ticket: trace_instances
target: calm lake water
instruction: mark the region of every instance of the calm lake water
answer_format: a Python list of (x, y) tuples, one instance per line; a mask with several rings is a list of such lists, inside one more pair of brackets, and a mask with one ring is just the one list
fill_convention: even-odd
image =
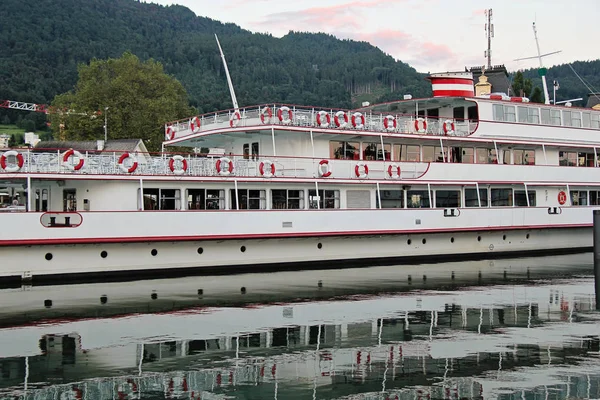
[(600, 314), (595, 309), (592, 254), (439, 264), (197, 277), (117, 283), (29, 287), (0, 290), (0, 399), (260, 399), (560, 399), (600, 397)]

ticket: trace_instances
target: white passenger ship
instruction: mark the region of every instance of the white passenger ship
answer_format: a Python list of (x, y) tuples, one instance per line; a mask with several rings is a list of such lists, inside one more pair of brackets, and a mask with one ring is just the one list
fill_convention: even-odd
[[(266, 266), (277, 268), (292, 265), (325, 265), (466, 258), (586, 250), (592, 247), (592, 209), (600, 204), (600, 110), (530, 103), (525, 98), (476, 93), (471, 72), (438, 74), (431, 75), (434, 96), (346, 110), (274, 104), (239, 108), (198, 116), (166, 124), (164, 147), (189, 148), (189, 153), (148, 154), (138, 145), (139, 152), (108, 150), (109, 142), (85, 151), (75, 143), (63, 149), (8, 150), (0, 156), (0, 173), (11, 205), (0, 212), (1, 279), (60, 279), (67, 275), (93, 278), (111, 274), (126, 277), (141, 273), (184, 274), (196, 269)], [(194, 150), (211, 148), (207, 154)]]

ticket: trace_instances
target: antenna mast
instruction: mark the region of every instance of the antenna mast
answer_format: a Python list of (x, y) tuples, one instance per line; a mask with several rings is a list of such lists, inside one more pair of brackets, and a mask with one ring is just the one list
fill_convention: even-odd
[(545, 104), (550, 104), (550, 102), (546, 78), (547, 69), (543, 66), (542, 57), (543, 57), (559, 53), (562, 51), (557, 51), (545, 54), (541, 54), (537, 34), (536, 25), (534, 21), (533, 28), (537, 51), (538, 56), (522, 58), (513, 61), (518, 61), (530, 59), (538, 59), (540, 67), (538, 72), (542, 80), (545, 102)]
[(223, 63), (226, 75), (228, 86), (235, 111), (238, 111), (239, 109), (237, 101), (232, 82), (230, 76), (226, 61), (221, 47), (218, 38), (216, 34), (215, 35), (215, 36), (218, 46)]
[(491, 24), (492, 18), (492, 9), (486, 9), (485, 12), (487, 22), (485, 28), (487, 39), (488, 44), (487, 51), (484, 53), (487, 58), (487, 70), (491, 70), (492, 67), (491, 62), (491, 40), (494, 36), (494, 27), (492, 23)]

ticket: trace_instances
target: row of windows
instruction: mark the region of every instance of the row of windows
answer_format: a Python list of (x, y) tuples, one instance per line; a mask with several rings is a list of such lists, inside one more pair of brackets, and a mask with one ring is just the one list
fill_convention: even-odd
[(560, 109), (543, 108), (532, 106), (520, 106), (497, 104), (493, 104), (493, 117), (495, 121), (510, 122), (516, 122), (534, 124), (540, 124), (540, 119), (542, 125), (549, 125), (571, 127), (578, 127), (600, 129), (600, 114), (596, 112)]
[[(460, 189), (434, 189), (430, 191), (424, 188), (418, 189), (381, 190), (376, 199), (376, 208), (430, 208), (433, 200), (433, 206), (437, 208), (465, 207), (523, 207), (536, 205), (536, 194), (534, 190), (515, 190), (511, 188), (480, 188), (478, 197), (476, 188), (464, 188), (464, 199)], [(272, 209), (340, 209), (340, 190), (323, 190), (271, 189), (269, 193)], [(188, 189), (185, 194), (186, 210), (219, 210), (226, 209), (225, 189)], [(175, 189), (144, 188), (144, 210), (182, 210), (181, 190)], [(229, 209), (251, 209), (262, 210), (267, 209), (267, 190), (231, 189), (229, 199)], [(598, 204), (600, 191), (590, 191), (589, 202), (586, 191), (571, 192), (573, 205)], [(367, 203), (353, 203), (348, 194), (348, 208), (369, 207), (370, 190), (353, 190), (351, 195), (366, 194)], [(308, 203), (304, 203), (307, 195)]]

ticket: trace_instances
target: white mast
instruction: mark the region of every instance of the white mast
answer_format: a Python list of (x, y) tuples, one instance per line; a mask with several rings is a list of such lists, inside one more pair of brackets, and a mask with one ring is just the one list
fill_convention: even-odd
[(233, 105), (234, 108), (237, 113), (239, 109), (232, 82), (230, 76), (225, 58), (217, 36), (215, 33), (215, 36), (219, 49), (226, 75), (228, 85)]
[(540, 49), (539, 44), (535, 22), (534, 21), (533, 26), (534, 36), (535, 38), (538, 56), (522, 58), (513, 61), (517, 61), (538, 58), (540, 67), (539, 70), (539, 74), (542, 79), (543, 88), (545, 100), (545, 104), (550, 104), (549, 94), (547, 86), (546, 75), (547, 70), (543, 67), (542, 58), (543, 57), (559, 53), (562, 51), (557, 51), (549, 53), (543, 54), (540, 53)]

